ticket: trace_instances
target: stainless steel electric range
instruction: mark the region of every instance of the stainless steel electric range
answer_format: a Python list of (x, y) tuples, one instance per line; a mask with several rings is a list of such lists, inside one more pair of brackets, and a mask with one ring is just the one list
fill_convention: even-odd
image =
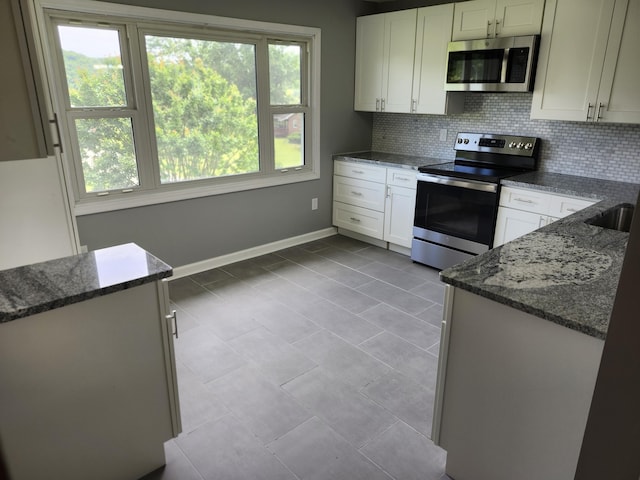
[(454, 148), (456, 152), (455, 162), (419, 167), (411, 259), (439, 269), (445, 269), (492, 248), (499, 199), (501, 179), (537, 169), (540, 138), (508, 135), (469, 133), (458, 133)]

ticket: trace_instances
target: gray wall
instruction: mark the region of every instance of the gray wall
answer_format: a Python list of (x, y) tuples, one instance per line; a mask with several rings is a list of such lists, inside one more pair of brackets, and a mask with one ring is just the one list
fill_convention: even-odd
[[(321, 96), (321, 176), (319, 180), (288, 185), (84, 216), (77, 219), (81, 244), (87, 245), (90, 250), (127, 242), (135, 242), (175, 267), (326, 228), (331, 226), (332, 154), (370, 148), (372, 115), (353, 112), (355, 32), (355, 17), (371, 12), (371, 4), (355, 0), (235, 0), (231, 1), (173, 0), (128, 0), (119, 3), (265, 21), (318, 27), (322, 29)], [(312, 197), (319, 197), (319, 209), (311, 212)]]
[[(372, 149), (381, 151), (441, 158), (454, 160), (453, 146), (457, 132), (480, 132), (535, 136), (542, 138), (542, 146), (539, 170), (635, 183), (640, 183), (640, 125), (533, 120), (529, 119), (532, 97), (531, 93), (504, 94), (482, 93), (467, 93), (464, 113), (448, 116), (430, 115), (374, 114)], [(440, 129), (447, 129), (447, 141), (439, 141)]]

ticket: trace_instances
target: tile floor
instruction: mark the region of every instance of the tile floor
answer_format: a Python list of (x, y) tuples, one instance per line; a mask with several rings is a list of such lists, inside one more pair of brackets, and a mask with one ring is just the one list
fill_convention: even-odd
[(179, 317), (180, 337), (175, 341), (183, 427), (183, 434), (166, 444), (167, 466), (144, 479), (212, 479), (233, 480), (237, 479), (430, 480), (444, 479), (445, 452), (429, 441), (444, 288), (434, 270), (411, 262), (408, 257), (338, 235), (170, 282), (170, 297)]

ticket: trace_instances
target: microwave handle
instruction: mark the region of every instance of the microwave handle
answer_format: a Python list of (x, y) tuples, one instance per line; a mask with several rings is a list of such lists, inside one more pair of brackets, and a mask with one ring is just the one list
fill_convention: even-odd
[(500, 81), (502, 84), (506, 83), (507, 76), (507, 72), (509, 56), (510, 48), (505, 48), (504, 51), (504, 55), (502, 59), (502, 63), (500, 77)]

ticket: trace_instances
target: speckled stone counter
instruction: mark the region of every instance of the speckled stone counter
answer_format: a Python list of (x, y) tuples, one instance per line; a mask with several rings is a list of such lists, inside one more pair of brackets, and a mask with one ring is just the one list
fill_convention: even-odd
[(626, 233), (590, 225), (584, 222), (621, 203), (630, 203), (635, 205), (640, 185), (541, 172), (536, 172), (511, 178), (502, 183), (507, 186), (537, 189), (554, 193), (601, 200), (592, 206), (458, 265), (442, 271), (440, 275), (441, 281), (600, 339), (605, 339), (628, 237)]
[(452, 162), (453, 160), (442, 159), (429, 157), (405, 155), (372, 151), (357, 152), (337, 154), (333, 156), (333, 160), (339, 160), (366, 163), (389, 167), (411, 169), (416, 170), (421, 166), (438, 164)]
[(0, 271), (0, 322), (6, 322), (68, 305), (172, 276), (172, 268), (135, 244), (131, 243), (86, 253)]

